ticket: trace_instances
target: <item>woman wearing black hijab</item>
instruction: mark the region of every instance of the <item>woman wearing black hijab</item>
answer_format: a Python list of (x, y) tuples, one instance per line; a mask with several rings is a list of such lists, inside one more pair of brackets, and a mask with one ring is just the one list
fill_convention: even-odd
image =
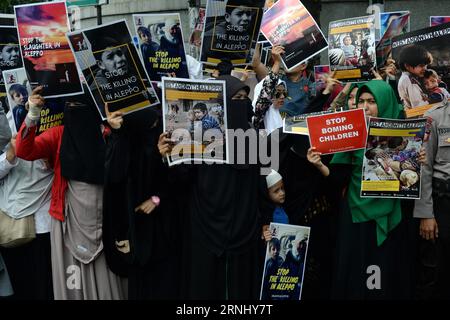
[(104, 223), (103, 228), (106, 257), (108, 264), (112, 271), (129, 279), (129, 299), (179, 299), (179, 258), (181, 254), (176, 210), (171, 210), (171, 205), (166, 192), (168, 179), (167, 170), (162, 161), (157, 148), (158, 137), (162, 131), (162, 123), (159, 113), (153, 107), (128, 115), (123, 118), (120, 112), (108, 113), (108, 121), (113, 129), (107, 141), (104, 204)]
[[(191, 167), (192, 178), (190, 200), (190, 211), (189, 246), (185, 262), (187, 298), (192, 299), (258, 299), (260, 286), (259, 243), (260, 228), (258, 210), (258, 187), (260, 176), (260, 168), (258, 164), (238, 163), (234, 160), (241, 158), (231, 149), (233, 164), (202, 164)], [(253, 115), (251, 103), (247, 96), (250, 88), (236, 78), (228, 75), (218, 77), (218, 80), (225, 80), (227, 96), (227, 117), (228, 129), (254, 130), (249, 126)], [(161, 154), (165, 156), (171, 149), (168, 138), (162, 133), (158, 146)], [(245, 150), (247, 156), (249, 150), (247, 144)]]
[(26, 160), (47, 159), (50, 166), (55, 172), (52, 187), (52, 195), (49, 213), (52, 217), (51, 228), (51, 251), (53, 286), (55, 299), (62, 300), (125, 299), (126, 295), (123, 289), (126, 281), (112, 273), (106, 265), (102, 239), (102, 207), (105, 145), (102, 134), (101, 120), (92, 100), (88, 94), (68, 98), (64, 112), (64, 125), (51, 128), (36, 137), (35, 134), (44, 100), (39, 94), (37, 88), (29, 100), (30, 106), (26, 119), (17, 136), (16, 148), (17, 156)]

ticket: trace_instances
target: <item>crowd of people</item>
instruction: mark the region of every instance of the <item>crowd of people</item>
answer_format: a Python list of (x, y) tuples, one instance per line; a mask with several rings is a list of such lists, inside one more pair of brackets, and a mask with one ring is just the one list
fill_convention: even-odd
[[(249, 161), (253, 149), (248, 141), (241, 150), (230, 150), (232, 159), (244, 152), (246, 161), (227, 164), (186, 163), (168, 167), (166, 159), (175, 144), (163, 127), (161, 105), (126, 115), (105, 108), (106, 122), (102, 120), (87, 89), (84, 96), (65, 97), (64, 124), (35, 135), (46, 100), (41, 95), (42, 86), (35, 88), (31, 95), (12, 86), (9, 93), (17, 105), (9, 111), (0, 107), (0, 227), (0, 296), (13, 300), (167, 299), (177, 300), (194, 299), (258, 299), (265, 279), (283, 265), (304, 276), (302, 283), (302, 299), (409, 299), (450, 298), (450, 276), (446, 271), (450, 265), (450, 111), (447, 100), (449, 94), (436, 72), (429, 68), (432, 58), (425, 49), (406, 47), (398, 62), (390, 60), (382, 72), (373, 71), (375, 79), (362, 83), (344, 85), (330, 74), (325, 79), (325, 89), (315, 93), (312, 59), (289, 70), (282, 70), (283, 46), (275, 46), (271, 50), (273, 65), (263, 65), (257, 48), (253, 57), (252, 68), (260, 82), (249, 97), (250, 87), (231, 74), (234, 65), (224, 59), (213, 72), (213, 78), (226, 81), (226, 117), (228, 129), (258, 132), (255, 136), (277, 139), (279, 166), (267, 176), (261, 175), (263, 163)], [(422, 149), (416, 151), (422, 168), (422, 194), (419, 200), (360, 197), (364, 149), (324, 156), (311, 147), (307, 136), (283, 133), (283, 117), (334, 109), (364, 109), (367, 118), (404, 119), (406, 109), (431, 102), (441, 101), (424, 115), (429, 118), (428, 137)], [(178, 36), (178, 24), (166, 20), (164, 36), (155, 26), (138, 28), (143, 58), (154, 50), (170, 50)], [(280, 257), (280, 241), (268, 230), (271, 222), (309, 226), (308, 253), (306, 258), (306, 239), (295, 236), (285, 259)], [(188, 120), (201, 122), (202, 130), (219, 127), (219, 121), (211, 115), (206, 104), (198, 103), (193, 108)], [(20, 244), (7, 239), (11, 219), (31, 224), (33, 235)], [(120, 64), (125, 55), (120, 49), (102, 51), (99, 73), (108, 69), (108, 62)], [(343, 40), (345, 58), (351, 60), (355, 49), (348, 35)], [(403, 71), (398, 85), (391, 75), (396, 73), (396, 64)], [(394, 155), (399, 158), (406, 147), (400, 141)], [(414, 88), (427, 91), (417, 96), (410, 95)], [(290, 298), (298, 299), (300, 283)], [(380, 163), (384, 160), (375, 153), (371, 158)], [(380, 273), (371, 278), (374, 265)], [(266, 245), (271, 256), (265, 261)], [(251, 16), (243, 11), (244, 20)], [(178, 105), (171, 112), (178, 113)]]

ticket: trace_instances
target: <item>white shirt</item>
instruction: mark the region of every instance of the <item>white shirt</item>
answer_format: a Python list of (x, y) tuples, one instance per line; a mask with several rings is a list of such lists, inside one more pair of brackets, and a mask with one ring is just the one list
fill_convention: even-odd
[[(50, 231), (50, 223), (51, 219), (49, 211), (53, 178), (53, 170), (47, 168), (43, 160), (27, 161), (16, 158), (12, 164), (6, 159), (6, 153), (3, 153), (0, 157), (0, 209), (6, 213), (10, 217), (18, 219), (35, 213), (35, 219), (36, 233), (45, 233)], [(14, 121), (8, 121), (11, 128), (15, 126)], [(8, 120), (13, 120), (9, 114)], [(9, 148), (9, 144), (5, 149)]]
[(403, 72), (399, 80), (398, 85), (398, 92), (401, 99), (406, 107), (411, 108), (417, 107), (429, 104), (429, 102), (425, 100), (422, 96), (423, 92), (421, 88), (418, 84), (412, 83), (410, 78), (412, 75), (408, 72)]

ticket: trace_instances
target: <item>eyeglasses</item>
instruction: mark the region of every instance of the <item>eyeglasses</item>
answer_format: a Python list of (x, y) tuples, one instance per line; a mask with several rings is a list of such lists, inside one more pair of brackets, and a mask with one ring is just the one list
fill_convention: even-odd
[(275, 94), (275, 98), (279, 98), (283, 95), (285, 97), (287, 97), (287, 91), (285, 90), (276, 90)]

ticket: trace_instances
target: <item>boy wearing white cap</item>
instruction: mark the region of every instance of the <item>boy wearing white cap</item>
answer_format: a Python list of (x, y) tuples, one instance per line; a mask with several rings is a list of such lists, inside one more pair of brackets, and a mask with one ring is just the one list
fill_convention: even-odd
[[(270, 174), (266, 176), (267, 192), (268, 197), (271, 203), (275, 208), (270, 218), (272, 222), (279, 223), (288, 224), (289, 220), (288, 216), (282, 206), (285, 201), (285, 192), (282, 177), (278, 172), (272, 169)], [(269, 229), (269, 225), (263, 225), (263, 237), (266, 241), (270, 241), (271, 237), (271, 234)]]

